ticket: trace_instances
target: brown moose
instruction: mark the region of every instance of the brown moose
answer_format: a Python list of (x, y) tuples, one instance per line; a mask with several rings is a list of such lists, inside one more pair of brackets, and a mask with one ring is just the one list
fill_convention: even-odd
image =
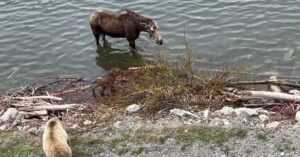
[(159, 31), (157, 23), (152, 19), (138, 14), (130, 10), (124, 9), (115, 14), (109, 12), (104, 10), (97, 10), (93, 12), (90, 16), (90, 25), (92, 30), (95, 37), (97, 46), (99, 46), (99, 38), (101, 34), (104, 43), (108, 41), (105, 38), (106, 34), (111, 37), (121, 38), (125, 38), (128, 40), (130, 47), (134, 50), (136, 50), (135, 44), (135, 40), (139, 37), (141, 31), (148, 32), (150, 36), (150, 38), (155, 39), (158, 45), (162, 45), (163, 41), (162, 37)]

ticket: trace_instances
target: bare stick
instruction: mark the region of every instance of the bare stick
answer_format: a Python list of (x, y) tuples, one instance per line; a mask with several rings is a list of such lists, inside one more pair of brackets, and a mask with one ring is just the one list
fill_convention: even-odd
[(279, 81), (243, 81), (241, 82), (229, 82), (228, 85), (255, 85), (266, 84), (270, 84), (279, 85), (291, 87), (296, 88), (300, 88), (300, 85), (298, 84), (293, 84), (285, 82)]
[(290, 104), (288, 103), (262, 103), (260, 104), (243, 104), (243, 106), (248, 107), (261, 107), (264, 106), (262, 107), (273, 106), (281, 106)]
[(295, 95), (289, 94), (278, 92), (259, 91), (242, 91), (244, 92), (240, 92), (241, 96), (241, 99), (245, 99), (262, 98), (266, 98), (282, 100), (297, 102), (300, 102), (300, 97), (299, 95)]
[(25, 111), (34, 111), (45, 110), (50, 111), (59, 110), (63, 110), (70, 109), (81, 105), (79, 104), (65, 104), (63, 105), (59, 105), (43, 106), (34, 106), (22, 107), (18, 108), (18, 110)]
[(73, 88), (60, 92), (53, 93), (52, 95), (55, 96), (67, 94), (75, 92), (80, 90), (84, 90), (90, 88), (90, 85), (88, 85), (86, 86)]
[(41, 99), (46, 99), (51, 100), (62, 101), (63, 99), (59, 97), (51, 96), (32, 96), (28, 97), (10, 97), (10, 99), (26, 100), (30, 100)]
[(19, 113), (25, 116), (31, 116), (29, 117), (38, 116), (46, 116), (48, 114), (47, 110), (40, 110), (38, 111), (27, 112), (21, 111)]

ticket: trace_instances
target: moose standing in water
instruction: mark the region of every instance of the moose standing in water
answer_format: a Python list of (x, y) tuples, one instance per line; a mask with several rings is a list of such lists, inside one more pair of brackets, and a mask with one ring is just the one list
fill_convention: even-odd
[(101, 34), (104, 43), (108, 41), (104, 38), (107, 35), (112, 37), (125, 38), (128, 40), (130, 47), (134, 50), (136, 50), (135, 44), (135, 40), (139, 37), (141, 31), (148, 32), (151, 38), (155, 39), (158, 45), (163, 45), (163, 40), (159, 31), (157, 23), (153, 19), (142, 16), (132, 11), (126, 9), (122, 10), (116, 14), (113, 14), (107, 11), (101, 10), (94, 11), (90, 16), (90, 25), (92, 30), (95, 37), (97, 46), (99, 46), (99, 38)]

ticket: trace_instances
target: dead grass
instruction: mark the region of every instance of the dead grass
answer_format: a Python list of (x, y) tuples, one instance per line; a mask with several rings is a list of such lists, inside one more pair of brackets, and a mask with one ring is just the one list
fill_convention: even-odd
[(118, 115), (122, 115), (126, 114), (125, 107), (134, 103), (142, 105), (142, 112), (138, 112), (145, 117), (153, 117), (153, 116), (173, 108), (180, 108), (192, 110), (198, 110), (210, 107), (212, 110), (221, 108), (223, 101), (220, 96), (222, 91), (226, 86), (229, 81), (241, 79), (245, 70), (245, 66), (240, 66), (237, 68), (233, 68), (223, 65), (218, 72), (198, 71), (194, 68), (193, 52), (188, 44), (187, 48), (180, 60), (173, 62), (163, 57), (159, 57), (158, 61), (154, 64), (145, 63), (143, 67), (121, 71), (117, 69), (113, 70), (110, 74), (98, 80), (99, 87), (97, 93), (98, 100), (95, 106), (94, 114), (92, 116), (98, 120), (104, 122), (109, 121)]

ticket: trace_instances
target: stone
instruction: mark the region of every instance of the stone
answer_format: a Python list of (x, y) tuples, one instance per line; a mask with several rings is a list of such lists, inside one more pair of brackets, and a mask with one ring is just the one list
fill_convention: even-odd
[(267, 121), (269, 118), (267, 115), (263, 114), (261, 114), (260, 116), (259, 114), (259, 119), (263, 122)]
[(248, 108), (244, 107), (240, 108), (238, 108), (234, 110), (234, 111), (238, 117), (242, 112), (249, 114), (247, 115), (251, 116), (258, 115), (258, 113), (257, 109)]
[(35, 127), (33, 127), (27, 130), (30, 134), (36, 134), (34, 135), (38, 134), (38, 129)]
[(221, 115), (226, 115), (224, 116), (232, 115), (234, 113), (234, 109), (232, 107), (224, 106), (223, 108), (214, 112), (214, 115), (220, 116)]
[(136, 104), (131, 104), (133, 105), (129, 105), (126, 109), (129, 113), (133, 113), (138, 111), (139, 109), (140, 111), (140, 106)]
[(93, 123), (91, 121), (87, 120), (85, 120), (83, 124), (86, 125), (91, 125)]
[(7, 125), (5, 124), (1, 126), (0, 129), (2, 131), (6, 129), (7, 127)]
[(12, 119), (17, 115), (18, 111), (14, 108), (8, 108), (6, 112), (0, 117), (0, 122), (5, 122), (11, 119)]
[(179, 108), (175, 108), (171, 110), (170, 109), (170, 113), (181, 117), (188, 116), (198, 118), (198, 116), (197, 115), (185, 110), (177, 109)]
[(73, 129), (77, 129), (80, 128), (78, 124), (75, 124), (69, 128)]
[(272, 122), (271, 122), (267, 124), (266, 123), (266, 128), (271, 129), (277, 128), (279, 126), (280, 122), (276, 121)]
[(211, 113), (209, 109), (207, 109), (203, 111), (203, 114), (206, 122), (207, 124), (210, 117), (211, 117)]
[(295, 120), (298, 122), (300, 122), (300, 111), (297, 111), (296, 115), (295, 116)]

